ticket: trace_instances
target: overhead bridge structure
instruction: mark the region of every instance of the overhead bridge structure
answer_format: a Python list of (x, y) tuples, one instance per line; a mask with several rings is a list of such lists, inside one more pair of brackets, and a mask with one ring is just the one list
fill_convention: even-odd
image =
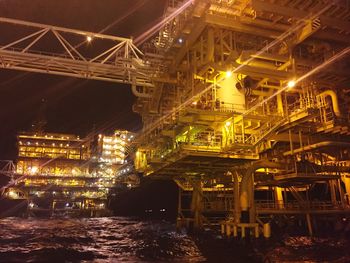
[[(29, 27), (31, 31), (25, 36), (10, 43), (0, 43), (0, 67), (111, 81), (131, 84), (137, 99), (132, 109), (142, 116), (144, 127), (139, 136), (135, 162), (136, 169), (145, 176), (157, 179), (173, 179), (180, 187), (178, 225), (192, 225), (199, 229), (205, 224), (220, 223), (224, 233), (245, 236), (247, 228), (257, 235), (263, 227), (268, 236), (269, 223), (288, 221), (304, 222), (309, 234), (313, 234), (315, 220), (345, 217), (350, 213), (350, 131), (349, 127), (350, 97), (349, 55), (350, 51), (350, 10), (347, 1), (221, 0), (189, 1), (169, 0), (163, 25), (155, 37), (138, 49), (131, 40), (2, 18), (0, 25)], [(78, 40), (88, 38), (112, 42), (107, 50), (84, 53)], [(62, 52), (51, 53), (37, 52), (40, 42), (48, 34), (60, 45)]]

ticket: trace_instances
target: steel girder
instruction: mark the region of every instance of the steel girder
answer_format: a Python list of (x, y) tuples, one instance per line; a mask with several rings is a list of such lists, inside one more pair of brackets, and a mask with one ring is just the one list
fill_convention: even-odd
[[(8, 69), (22, 70), (31, 72), (46, 73), (73, 77), (132, 84), (139, 86), (153, 86), (150, 77), (150, 69), (141, 58), (143, 54), (133, 43), (132, 39), (124, 38), (78, 30), (12, 19), (0, 17), (0, 25), (7, 27), (15, 26), (20, 28), (19, 32), (26, 32), (17, 39), (9, 43), (1, 43), (0, 50), (0, 67)], [(80, 50), (82, 46), (89, 44), (93, 50), (94, 44), (93, 42), (108, 42), (107, 48), (94, 52), (93, 57), (90, 58)], [(50, 53), (46, 52), (38, 52), (34, 47), (43, 46), (50, 40)], [(78, 39), (81, 43), (75, 44)], [(62, 53), (58, 50), (64, 49)]]

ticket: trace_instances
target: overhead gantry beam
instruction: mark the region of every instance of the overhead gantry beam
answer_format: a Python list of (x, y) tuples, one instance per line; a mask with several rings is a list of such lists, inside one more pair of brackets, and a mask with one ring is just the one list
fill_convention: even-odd
[[(267, 37), (273, 39), (278, 38), (282, 32), (285, 32), (290, 29), (290, 26), (282, 24), (275, 23), (263, 20), (256, 18), (255, 19), (244, 17), (237, 18), (224, 17), (214, 13), (210, 13), (205, 15), (205, 22), (209, 24), (229, 29), (238, 32), (255, 35), (263, 37)], [(327, 40), (334, 41), (342, 43), (350, 43), (350, 37), (346, 34), (340, 34), (323, 29), (316, 32), (312, 37), (322, 40)]]
[[(310, 12), (303, 10), (298, 9), (270, 3), (266, 1), (256, 0), (252, 0), (252, 6), (254, 10), (273, 13), (288, 17), (293, 17), (298, 19), (307, 17), (310, 13)], [(328, 16), (325, 14), (321, 14), (319, 18), (321, 22), (321, 24), (327, 26), (338, 29), (342, 31), (350, 31), (350, 22), (340, 19)], [(337, 0), (333, 2), (338, 2)], [(326, 9), (325, 12), (326, 13)]]
[(254, 25), (251, 25), (245, 24), (236, 19), (233, 18), (223, 17), (217, 14), (211, 13), (205, 15), (205, 21), (206, 23), (225, 28), (238, 32), (257, 35), (259, 36), (266, 37), (273, 39), (277, 38), (282, 30), (278, 31), (270, 29), (258, 28)]
[[(19, 28), (20, 37), (12, 42), (0, 45), (0, 68), (22, 70), (31, 72), (46, 73), (81, 78), (109, 81), (119, 83), (126, 83), (141, 86), (152, 86), (150, 70), (141, 58), (143, 54), (133, 43), (131, 39), (72, 29), (0, 17), (0, 26)], [(81, 47), (89, 44), (90, 49), (94, 49), (95, 43), (99, 50), (90, 52), (94, 56), (91, 58), (83, 52)], [(50, 52), (37, 51), (35, 47), (44, 47), (48, 40), (50, 44)], [(108, 47), (101, 51), (100, 46), (97, 42), (102, 43)], [(78, 38), (81, 43), (75, 44)], [(31, 31), (29, 34), (27, 27)], [(27, 30), (23, 30), (25, 26)]]

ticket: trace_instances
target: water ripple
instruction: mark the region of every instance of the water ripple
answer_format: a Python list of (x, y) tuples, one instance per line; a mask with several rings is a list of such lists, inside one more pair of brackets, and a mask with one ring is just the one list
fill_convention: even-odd
[(0, 262), (101, 262), (234, 262), (259, 262), (265, 257), (271, 262), (349, 262), (350, 256), (348, 249), (350, 245), (349, 240), (332, 238), (286, 237), (264, 249), (265, 240), (257, 241), (251, 249), (244, 248), (236, 242), (222, 238), (214, 233), (198, 237), (176, 232), (174, 224), (162, 221), (141, 221), (134, 218), (120, 217), (111, 217), (109, 218), (60, 219), (28, 219), (10, 218), (0, 219)]
[(193, 241), (187, 236), (176, 234), (173, 225), (165, 222), (143, 222), (135, 219), (113, 217), (115, 218), (59, 219), (30, 219), (8, 218), (0, 220), (0, 262), (37, 262), (44, 261), (63, 262), (67, 261), (102, 262), (109, 262), (114, 261), (127, 262), (167, 261), (172, 260), (197, 262), (205, 260)]

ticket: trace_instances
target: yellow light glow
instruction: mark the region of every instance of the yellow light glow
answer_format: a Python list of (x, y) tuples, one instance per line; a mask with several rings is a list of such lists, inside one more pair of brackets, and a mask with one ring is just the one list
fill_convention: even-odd
[(37, 173), (38, 171), (38, 167), (34, 166), (30, 168), (30, 173), (33, 174)]
[(296, 84), (297, 83), (293, 80), (290, 80), (290, 82), (289, 80), (287, 84), (288, 88), (293, 88)]
[(227, 79), (228, 78), (232, 77), (232, 71), (226, 71), (225, 75)]
[(229, 127), (231, 124), (230, 120), (229, 122), (228, 120), (225, 124), (225, 126)]
[(87, 42), (91, 42), (92, 41), (92, 37), (91, 36), (87, 36), (86, 40), (87, 38)]
[(8, 196), (11, 198), (16, 198), (17, 196), (16, 192), (15, 192), (11, 190), (8, 192)]

